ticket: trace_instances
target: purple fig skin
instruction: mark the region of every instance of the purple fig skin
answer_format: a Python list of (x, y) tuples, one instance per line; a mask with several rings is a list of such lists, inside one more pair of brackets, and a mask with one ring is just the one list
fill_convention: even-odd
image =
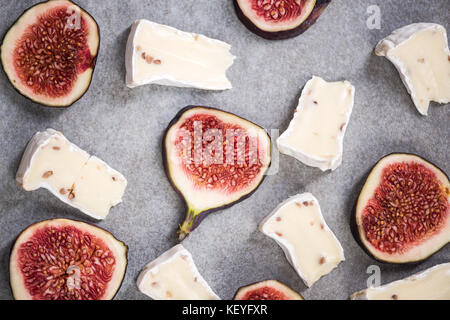
[(294, 297), (300, 300), (304, 300), (303, 296), (299, 293), (280, 281), (274, 280), (265, 280), (249, 284), (245, 286), (240, 287), (236, 292), (233, 298), (235, 300), (246, 301), (242, 299), (247, 293), (261, 290), (265, 288), (274, 289), (282, 292), (286, 296), (292, 298)]
[(239, 6), (237, 0), (233, 0), (236, 13), (239, 19), (250, 31), (259, 36), (268, 40), (282, 40), (292, 38), (297, 36), (301, 34), (311, 27), (317, 20), (322, 13), (331, 2), (333, 0), (317, 0), (314, 8), (311, 13), (305, 21), (294, 29), (287, 30), (275, 32), (271, 32), (262, 30), (255, 25), (242, 11)]
[[(230, 112), (215, 108), (206, 106), (192, 105), (188, 105), (180, 110), (173, 119), (172, 119), (167, 127), (162, 139), (162, 154), (164, 170), (172, 186), (175, 190), (184, 200), (186, 209), (186, 216), (183, 222), (177, 231), (178, 239), (179, 242), (183, 241), (192, 231), (198, 227), (203, 220), (205, 218), (210, 214), (230, 207), (248, 198), (258, 189), (265, 179), (266, 175), (263, 176), (259, 184), (249, 193), (244, 195), (235, 201), (219, 207), (209, 209), (201, 212), (197, 212), (188, 207), (188, 203), (184, 196), (176, 186), (176, 184), (170, 174), (167, 161), (167, 151), (165, 145), (166, 136), (171, 127), (177, 124), (184, 113), (193, 108), (199, 107), (211, 110), (216, 110), (228, 113), (232, 115), (238, 116)], [(269, 159), (267, 170), (270, 168), (271, 163), (271, 159)], [(261, 128), (260, 126), (246, 119), (245, 119), (257, 127)], [(269, 137), (269, 141), (271, 141), (270, 135), (266, 132), (267, 136)], [(273, 148), (270, 144), (269, 148)]]
[[(75, 219), (59, 218), (50, 219), (39, 221), (32, 224), (23, 229), (16, 237), (13, 242), (9, 252), (9, 257), (11, 257), (16, 242), (24, 232), (25, 232), (30, 228), (40, 223), (45, 222), (51, 222), (55, 220), (62, 219), (70, 220), (75, 222), (79, 222), (94, 226), (99, 229), (112, 236), (116, 240), (123, 243), (126, 248), (125, 257), (125, 268), (122, 277), (120, 285), (115, 293), (111, 299), (112, 301), (116, 297), (121, 288), (123, 284), (123, 281), (127, 272), (128, 266), (128, 259), (129, 247), (122, 241), (115, 237), (112, 233), (105, 229), (96, 225), (79, 220)], [(11, 281), (9, 281), (10, 287), (10, 292), (14, 300), (17, 298), (14, 296)], [(10, 265), (8, 263), (8, 270), (10, 273), (9, 269)]]
[[(371, 258), (380, 263), (394, 265), (415, 266), (430, 258), (432, 256), (438, 252), (447, 245), (450, 243), (443, 244), (443, 246), (435, 251), (430, 253), (422, 259), (414, 261), (406, 262), (394, 262), (387, 259), (383, 259), (374, 255), (365, 245), (362, 240), (363, 235), (359, 232), (356, 220), (357, 220), (356, 216), (357, 214), (356, 210), (358, 203), (360, 199), (359, 194), (352, 208), (350, 216), (350, 230), (355, 241), (362, 250)], [(439, 167), (434, 163), (423, 157), (413, 153), (403, 152), (395, 152), (386, 155), (379, 159), (366, 173), (361, 181), (360, 194), (363, 187), (376, 165), (386, 158), (392, 155), (399, 154), (412, 155), (417, 157), (431, 164), (443, 173), (448, 179), (448, 175)]]
[[(86, 15), (92, 18), (95, 23), (95, 26), (90, 26), (96, 28), (98, 36), (98, 46), (96, 55), (92, 57), (92, 74), (89, 80), (89, 82), (85, 90), (77, 99), (73, 100), (70, 104), (63, 106), (58, 106), (58, 107), (47, 105), (41, 102), (33, 100), (33, 98), (25, 95), (8, 79), (15, 91), (28, 100), (31, 101), (37, 105), (45, 108), (58, 109), (65, 109), (70, 107), (81, 99), (86, 93), (89, 89), (91, 85), (97, 61), (100, 51), (101, 37), (100, 28), (98, 23), (92, 15), (87, 11), (76, 3), (71, 0), (68, 0), (80, 9), (81, 13)], [(48, 0), (46, 1), (39, 2), (32, 6), (24, 10), (22, 13), (8, 29), (4, 33), (1, 41), (0, 46), (4, 43), (5, 36), (12, 27), (16, 25), (23, 16), (27, 12), (34, 9), (38, 5), (48, 2), (52, 0)], [(0, 63), (2, 71), (6, 74), (5, 67), (3, 63)]]

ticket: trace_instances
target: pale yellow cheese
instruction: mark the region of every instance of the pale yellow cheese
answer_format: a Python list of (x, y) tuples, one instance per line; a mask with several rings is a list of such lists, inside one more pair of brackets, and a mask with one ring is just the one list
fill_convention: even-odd
[(378, 287), (372, 287), (356, 293), (352, 295), (352, 299), (385, 300), (450, 300), (450, 263), (445, 263), (433, 267), (413, 276)]
[(76, 180), (75, 180), (72, 193), (75, 197), (71, 200), (75, 203), (78, 204), (90, 212), (96, 212), (96, 215), (100, 217), (106, 217), (111, 207), (120, 203), (124, 192), (124, 185), (122, 175), (110, 169), (109, 165), (93, 155), (85, 164), (82, 168)]
[[(48, 184), (50, 186), (55, 186), (59, 187), (58, 191), (62, 190), (67, 190), (71, 188), (81, 169), (89, 159), (90, 155), (86, 152), (78, 148), (72, 144), (65, 138), (58, 134), (54, 134), (49, 139), (46, 144), (41, 147), (33, 156), (32, 170), (28, 170), (23, 178), (22, 186), (26, 191), (31, 191), (39, 188), (42, 183)], [(25, 159), (21, 162), (25, 165)]]
[(288, 128), (277, 140), (277, 144), (281, 153), (290, 155), (310, 166), (318, 167), (323, 170), (335, 169), (342, 163), (343, 143), (344, 134), (349, 122), (353, 106), (354, 96), (354, 88), (348, 81), (338, 82), (328, 82), (318, 77), (314, 77), (308, 81), (303, 90), (294, 116)]
[(199, 273), (195, 265), (191, 255), (182, 245), (177, 245), (163, 254), (155, 260), (147, 265), (138, 277), (137, 284), (140, 291), (157, 300), (214, 300), (219, 299)]
[(234, 58), (229, 52), (230, 46), (223, 42), (200, 35), (181, 31), (171, 27), (159, 24), (146, 20), (137, 20), (132, 28), (127, 45), (126, 63), (127, 71), (127, 86), (132, 87), (149, 83), (216, 90), (231, 89), (231, 84), (226, 76), (226, 71), (233, 63)]
[(26, 190), (31, 191), (40, 188), (45, 188), (64, 202), (97, 219), (102, 219), (106, 217), (111, 207), (121, 202), (127, 183), (122, 174), (108, 166), (105, 162), (89, 154), (70, 142), (59, 132), (48, 128), (45, 132), (38, 132), (29, 143), (21, 161), (16, 177), (17, 182)]
[(424, 110), (428, 109), (429, 101), (442, 101), (440, 100), (450, 101), (450, 60), (449, 56), (444, 50), (444, 40), (441, 33), (434, 30), (426, 30), (417, 34), (409, 41), (391, 51), (389, 55), (402, 61), (405, 65), (407, 69), (407, 74), (412, 84), (416, 97), (419, 109)]
[(342, 247), (337, 239), (325, 222), (322, 215), (318, 201), (311, 193), (304, 193), (290, 198), (277, 207), (272, 214), (267, 217), (260, 225), (261, 231), (278, 242), (285, 252), (288, 259), (300, 276), (304, 281), (306, 285), (310, 286), (322, 276), (327, 274), (345, 259)]
[(394, 31), (391, 35), (381, 41), (377, 46), (375, 50), (377, 55), (386, 56), (397, 68), (418, 110), (421, 114), (426, 115), (431, 101), (435, 101), (441, 103), (446, 103), (450, 102), (450, 52), (448, 46), (447, 34), (445, 28), (441, 25), (429, 23), (418, 23), (409, 25)]

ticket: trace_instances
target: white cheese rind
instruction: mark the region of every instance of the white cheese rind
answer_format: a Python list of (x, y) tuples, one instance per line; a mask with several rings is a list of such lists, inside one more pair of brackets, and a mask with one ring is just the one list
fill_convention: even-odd
[[(98, 158), (90, 155), (68, 140), (62, 133), (51, 128), (43, 132), (37, 132), (29, 142), (24, 153), (16, 175), (16, 181), (25, 191), (31, 191), (41, 188), (49, 190), (52, 194), (65, 203), (96, 219), (104, 219), (109, 212), (110, 208), (121, 202), (127, 183), (125, 177)], [(51, 176), (45, 178), (44, 173), (51, 170)], [(56, 149), (49, 148), (53, 145), (57, 145)], [(70, 197), (69, 188), (73, 191)]]
[[(209, 90), (222, 90), (231, 89), (232, 85), (226, 76), (226, 71), (233, 63), (235, 58), (230, 52), (231, 46), (224, 42), (201, 35), (182, 31), (169, 26), (163, 25), (143, 19), (133, 22), (127, 43), (125, 60), (126, 68), (126, 83), (128, 87), (133, 88), (137, 86), (148, 84), (155, 84), (180, 87), (188, 87)], [(161, 65), (147, 64), (141, 55), (145, 52), (153, 55), (154, 50), (155, 59), (161, 60)], [(143, 39), (152, 37), (161, 41), (160, 46), (156, 43), (144, 43)], [(193, 52), (200, 53), (202, 44), (206, 51), (197, 57)], [(195, 73), (197, 80), (191, 79)], [(140, 71), (146, 74), (141, 76)], [(167, 41), (162, 40), (165, 36)], [(164, 35), (157, 34), (162, 32)]]
[[(219, 300), (220, 298), (210, 287), (199, 272), (190, 253), (180, 244), (178, 244), (145, 266), (141, 272), (137, 280), (137, 286), (141, 292), (156, 300)], [(179, 263), (165, 278), (159, 279), (160, 272), (170, 272), (166, 270), (160, 271), (165, 267), (176, 264), (174, 263)], [(176, 267), (180, 268), (182, 270), (176, 270)]]
[(404, 279), (395, 281), (379, 287), (371, 287), (361, 291), (352, 294), (351, 299), (356, 300), (450, 300), (450, 263), (444, 263), (430, 268), (424, 271)]
[[(336, 268), (340, 262), (345, 260), (343, 249), (339, 241), (326, 223), (322, 215), (318, 200), (310, 193), (302, 193), (294, 196), (284, 201), (269, 215), (260, 223), (259, 227), (260, 231), (273, 239), (280, 245), (284, 252), (287, 259), (303, 281), (308, 287), (312, 286), (316, 281)], [(295, 215), (301, 215), (307, 213), (302, 211), (302, 207), (304, 210), (317, 209), (313, 215), (304, 216), (299, 219), (308, 219), (308, 222), (302, 221), (294, 221)], [(292, 238), (292, 234), (284, 234), (281, 232), (295, 229), (295, 239)], [(289, 214), (285, 209), (297, 211)], [(308, 202), (307, 207), (302, 203)], [(295, 240), (300, 243), (292, 243)], [(321, 258), (325, 258), (321, 264)], [(305, 250), (306, 246), (310, 249)]]
[[(313, 78), (307, 82), (302, 92), (297, 109), (287, 129), (277, 140), (277, 147), (281, 153), (292, 156), (306, 165), (319, 168), (323, 171), (330, 170), (334, 170), (342, 163), (343, 145), (344, 136), (351, 116), (354, 100), (355, 88), (348, 81), (338, 82), (327, 82), (319, 77), (313, 76)], [(300, 142), (301, 139), (306, 139), (308, 142)], [(326, 151), (327, 154), (322, 154)], [(307, 119), (312, 120), (308, 122)]]
[[(380, 41), (375, 48), (375, 54), (379, 56), (384, 56), (393, 63), (399, 73), (401, 78), (417, 109), (423, 115), (427, 115), (430, 101), (434, 101), (440, 103), (446, 103), (450, 102), (450, 53), (448, 45), (447, 34), (446, 30), (442, 25), (431, 23), (414, 23), (395, 30), (392, 34)], [(414, 64), (395, 52), (403, 46), (410, 45), (414, 46), (416, 42), (414, 50), (407, 50), (407, 56), (415, 59)], [(420, 83), (415, 86), (412, 77), (420, 79)], [(435, 92), (440, 85), (444, 88), (441, 92)], [(433, 60), (434, 68), (428, 63)], [(436, 48), (435, 45), (440, 46), (442, 43), (442, 48)], [(430, 39), (436, 35), (440, 38)], [(425, 34), (428, 30), (431, 34)], [(439, 85), (437, 81), (443, 81)], [(437, 75), (442, 72), (444, 75)]]

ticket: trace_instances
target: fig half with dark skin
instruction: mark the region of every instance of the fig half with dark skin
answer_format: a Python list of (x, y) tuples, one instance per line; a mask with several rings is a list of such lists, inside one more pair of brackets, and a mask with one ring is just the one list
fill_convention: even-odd
[(248, 29), (259, 36), (271, 40), (280, 40), (295, 37), (306, 31), (310, 27), (314, 24), (325, 9), (332, 0), (233, 0), (237, 16)]
[(298, 293), (292, 289), (280, 282), (276, 280), (267, 280), (256, 283), (240, 288), (236, 293), (233, 300), (304, 300), (302, 296)]
[(10, 284), (14, 298), (18, 300), (111, 300), (120, 288), (127, 266), (127, 246), (105, 230), (86, 223), (67, 219), (52, 219), (33, 224), (24, 230), (17, 238), (11, 252), (10, 261)]
[(25, 11), (10, 28), (4, 37), (1, 47), (1, 60), (3, 68), (10, 82), (19, 93), (39, 104), (51, 107), (68, 107), (84, 95), (90, 85), (96, 61), (100, 38), (98, 26), (94, 19), (85, 11), (69, 0), (51, 0), (39, 3)]
[(359, 242), (365, 250), (377, 260), (384, 262), (401, 264), (421, 261), (429, 257), (450, 242), (450, 186), (448, 176), (436, 166), (416, 155), (399, 153), (389, 155), (381, 159), (374, 167), (370, 173), (360, 193), (355, 209), (354, 218)]
[(173, 186), (185, 200), (187, 211), (186, 217), (179, 229), (179, 240), (182, 240), (194, 230), (207, 215), (220, 209), (228, 207), (250, 196), (260, 185), (270, 164), (271, 152), (271, 144), (270, 137), (264, 129), (255, 124), (236, 115), (215, 108), (199, 106), (188, 106), (180, 111), (170, 123), (166, 131), (163, 141), (163, 159), (167, 176)]

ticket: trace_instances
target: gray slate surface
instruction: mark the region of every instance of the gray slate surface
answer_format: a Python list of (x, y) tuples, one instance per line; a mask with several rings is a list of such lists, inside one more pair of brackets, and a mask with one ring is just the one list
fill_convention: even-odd
[[(67, 110), (54, 110), (41, 107), (20, 96), (8, 82), (4, 73), (0, 77), (0, 299), (10, 299), (8, 264), (9, 252), (14, 239), (22, 229), (35, 222), (56, 217), (72, 218), (94, 223), (109, 230), (129, 246), (129, 264), (126, 277), (116, 299), (143, 299), (148, 298), (138, 291), (135, 282), (139, 272), (145, 264), (176, 244), (175, 231), (184, 216), (184, 204), (169, 184), (163, 170), (161, 156), (161, 141), (164, 128), (181, 107), (191, 104), (215, 106), (242, 116), (267, 128), (285, 130), (290, 120), (302, 87), (313, 74), (329, 80), (348, 80), (356, 86), (355, 106), (345, 139), (343, 164), (335, 172), (327, 173), (306, 166), (290, 157), (281, 155), (279, 173), (267, 178), (256, 193), (244, 202), (207, 218), (197, 230), (183, 243), (192, 253), (200, 272), (219, 295), (229, 300), (239, 286), (273, 277), (300, 291), (306, 299), (346, 299), (353, 292), (366, 287), (366, 268), (374, 263), (381, 267), (383, 284), (450, 260), (449, 245), (420, 265), (400, 266), (380, 264), (368, 257), (356, 243), (349, 229), (349, 217), (364, 177), (372, 165), (383, 155), (393, 152), (413, 152), (431, 160), (448, 173), (450, 107), (433, 105), (427, 117), (419, 116), (394, 67), (386, 59), (374, 56), (372, 51), (377, 41), (398, 27), (415, 22), (437, 22), (450, 29), (450, 2), (446, 0), (335, 0), (311, 29), (299, 37), (285, 41), (271, 42), (253, 35), (238, 21), (230, 0), (101, 1), (79, 0), (79, 4), (94, 16), (101, 29), (101, 48), (91, 88), (81, 100)], [(132, 22), (140, 17), (226, 41), (232, 45), (232, 53), (238, 57), (228, 74), (234, 86), (233, 91), (211, 92), (151, 85), (132, 89), (126, 88), (124, 58), (126, 41)], [(25, 192), (16, 185), (14, 178), (24, 148), (34, 132), (48, 127), (60, 130), (72, 141), (89, 152), (103, 159), (126, 176), (129, 184), (122, 204), (114, 208), (105, 221), (97, 222), (61, 202), (45, 190)], [(347, 260), (308, 290), (286, 260), (280, 247), (257, 230), (257, 224), (279, 203), (291, 195), (306, 191), (312, 192), (319, 200), (326, 220), (343, 245)], [(16, 1), (0, 0), (0, 34), (4, 33), (20, 14), (37, 1), (27, 0)], [(366, 27), (367, 7), (373, 4), (380, 5), (382, 15), (381, 30), (370, 30)]]

